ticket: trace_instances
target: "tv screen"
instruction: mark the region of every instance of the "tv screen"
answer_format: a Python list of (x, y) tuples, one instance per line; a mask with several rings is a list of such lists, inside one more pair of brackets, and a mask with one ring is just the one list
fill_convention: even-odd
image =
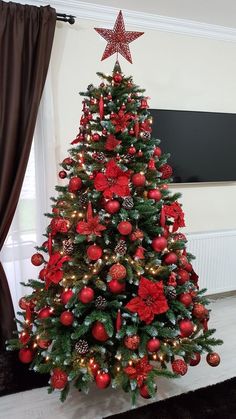
[(172, 154), (168, 162), (173, 168), (173, 176), (174, 182), (205, 182), (236, 181), (236, 114), (192, 111), (166, 110), (151, 109), (150, 112), (153, 118), (153, 137), (160, 139), (163, 152)]

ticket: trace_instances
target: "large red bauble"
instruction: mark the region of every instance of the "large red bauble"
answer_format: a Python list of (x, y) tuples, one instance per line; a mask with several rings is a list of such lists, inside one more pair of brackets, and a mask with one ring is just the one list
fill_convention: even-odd
[(50, 381), (52, 388), (62, 390), (66, 385), (68, 381), (68, 377), (66, 373), (59, 368), (55, 368), (51, 377)]
[(146, 177), (144, 175), (140, 173), (137, 173), (132, 176), (132, 182), (134, 186), (139, 187), (143, 187), (145, 185), (146, 181)]
[(74, 314), (69, 311), (65, 311), (61, 313), (60, 318), (60, 322), (65, 326), (69, 326), (73, 323), (74, 319)]
[(108, 288), (111, 293), (116, 294), (120, 294), (124, 292), (125, 288), (125, 284), (123, 281), (122, 283), (115, 279), (112, 279), (108, 284)]
[(161, 199), (162, 195), (159, 189), (153, 189), (149, 190), (147, 195), (149, 199), (154, 199), (155, 201), (159, 201)]
[(215, 367), (219, 365), (220, 363), (220, 357), (218, 353), (212, 352), (213, 353), (209, 353), (206, 358), (207, 362), (210, 366)]
[(201, 356), (200, 353), (196, 352), (197, 353), (194, 353), (192, 358), (190, 359), (189, 364), (191, 366), (195, 366), (199, 364), (201, 360)]
[(183, 285), (185, 282), (189, 281), (190, 277), (188, 272), (186, 270), (182, 269), (178, 269), (177, 272), (177, 281), (179, 285)]
[(39, 311), (38, 316), (39, 319), (42, 319), (50, 317), (52, 314), (52, 309), (50, 307), (47, 307), (43, 308)]
[(101, 258), (103, 252), (101, 247), (97, 245), (90, 245), (87, 249), (87, 255), (90, 260), (97, 260)]
[(126, 221), (122, 221), (118, 224), (117, 228), (120, 234), (125, 235), (129, 235), (131, 233), (132, 229), (132, 224), (130, 222)]
[(99, 389), (104, 389), (108, 387), (111, 381), (111, 377), (110, 374), (104, 372), (98, 371), (98, 373), (96, 375), (95, 380), (96, 384)]
[(61, 300), (64, 305), (66, 305), (72, 297), (74, 294), (72, 290), (70, 289), (66, 289), (68, 290), (65, 290), (62, 292), (60, 298), (61, 296)]
[[(143, 398), (148, 399), (150, 399), (152, 397), (149, 393), (148, 388), (146, 384), (143, 384), (139, 389), (140, 394)], [(157, 387), (156, 388), (157, 390)]]
[(47, 349), (50, 345), (51, 344), (51, 340), (43, 339), (38, 339), (37, 341), (37, 345), (42, 349)]
[(123, 77), (120, 73), (116, 72), (118, 73), (114, 74), (113, 78), (114, 82), (118, 84), (123, 80)]
[(112, 278), (113, 279), (120, 280), (125, 278), (127, 273), (125, 266), (119, 263), (115, 263), (117, 264), (112, 265), (110, 269), (109, 270), (109, 274)]
[(147, 343), (147, 350), (150, 352), (155, 352), (159, 350), (161, 345), (161, 343), (159, 339), (155, 338), (151, 338)]
[(167, 179), (171, 177), (173, 173), (173, 170), (171, 166), (167, 164), (165, 164), (161, 166), (158, 170), (158, 171), (162, 173), (162, 174), (161, 178), (163, 179)]
[(67, 173), (63, 170), (59, 172), (59, 176), (62, 180), (63, 179), (67, 177)]
[(88, 287), (83, 287), (85, 288), (82, 288), (78, 295), (78, 299), (84, 304), (87, 304), (93, 301), (94, 299), (94, 290), (92, 288)]
[(33, 358), (33, 352), (28, 348), (22, 348), (21, 350), (20, 348), (19, 354), (19, 358), (22, 363), (28, 363), (32, 362)]
[(29, 342), (30, 338), (30, 336), (28, 332), (26, 331), (22, 331), (19, 336), (19, 341), (24, 345), (25, 345)]
[(190, 293), (183, 293), (181, 294), (180, 294), (178, 298), (181, 303), (186, 307), (189, 307), (192, 303), (192, 298)]
[(194, 324), (188, 319), (184, 319), (179, 321), (179, 325), (180, 333), (181, 337), (188, 337), (193, 333), (194, 329)]
[(70, 192), (75, 192), (81, 189), (82, 185), (82, 180), (78, 177), (72, 177), (69, 182), (69, 184), (68, 188)]
[(186, 363), (182, 360), (180, 359), (176, 359), (178, 360), (174, 360), (171, 365), (172, 365), (172, 369), (174, 373), (182, 376), (186, 374), (188, 369), (188, 367)]
[(40, 266), (43, 262), (44, 264), (44, 259), (43, 255), (42, 255), (39, 253), (35, 253), (33, 256), (32, 254), (31, 261), (34, 266)]
[(138, 349), (140, 342), (140, 337), (138, 335), (134, 335), (132, 336), (126, 336), (124, 339), (124, 343), (125, 347), (131, 350), (135, 350)]
[(120, 205), (119, 201), (115, 200), (112, 200), (108, 201), (105, 205), (105, 209), (109, 214), (113, 214), (119, 211), (120, 209)]
[(197, 303), (195, 304), (194, 304), (192, 312), (193, 316), (201, 320), (202, 318), (203, 320), (206, 316), (206, 309), (202, 304), (198, 303)]
[(156, 252), (160, 252), (164, 250), (167, 246), (167, 241), (165, 237), (161, 236), (159, 237), (157, 237), (152, 240), (152, 247)]
[(162, 152), (160, 147), (155, 147), (153, 154), (153, 156), (155, 156), (160, 157), (162, 153)]
[(97, 321), (93, 324), (92, 329), (92, 334), (95, 339), (102, 342), (105, 342), (109, 337), (106, 331), (105, 327), (102, 322)]
[(167, 265), (176, 264), (178, 259), (177, 255), (175, 254), (177, 253), (171, 252), (166, 254), (165, 253), (164, 259), (164, 263)]

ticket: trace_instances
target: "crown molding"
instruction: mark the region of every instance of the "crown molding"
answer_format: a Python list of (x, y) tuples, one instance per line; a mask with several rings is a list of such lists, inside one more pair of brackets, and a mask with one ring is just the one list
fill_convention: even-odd
[[(236, 28), (232, 28), (189, 20), (170, 17), (124, 9), (122, 9), (125, 18), (126, 26), (133, 26), (138, 29), (155, 30), (189, 36), (208, 38), (218, 40), (236, 42)], [(105, 23), (113, 25), (119, 8), (90, 3), (82, 1), (72, 0), (51, 0), (50, 5), (55, 8), (57, 12), (71, 14), (80, 19), (100, 21), (101, 27)], [(38, 6), (47, 5), (49, 2), (42, 0), (18, 0), (18, 3), (35, 5)]]

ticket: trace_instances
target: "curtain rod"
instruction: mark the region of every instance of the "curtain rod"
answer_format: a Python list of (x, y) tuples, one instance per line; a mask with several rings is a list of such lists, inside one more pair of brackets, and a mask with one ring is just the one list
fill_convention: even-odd
[(72, 25), (73, 24), (75, 23), (75, 16), (59, 13), (57, 13), (57, 21), (60, 21), (67, 22)]

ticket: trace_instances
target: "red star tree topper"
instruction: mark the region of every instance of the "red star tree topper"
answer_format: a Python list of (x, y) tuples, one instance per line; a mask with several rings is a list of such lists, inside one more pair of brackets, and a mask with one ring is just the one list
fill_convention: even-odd
[(101, 60), (105, 59), (116, 53), (120, 53), (126, 60), (132, 63), (132, 60), (129, 45), (132, 42), (142, 35), (145, 32), (126, 31), (123, 16), (121, 11), (120, 11), (117, 18), (113, 29), (95, 28), (96, 31), (108, 42), (104, 52)]

